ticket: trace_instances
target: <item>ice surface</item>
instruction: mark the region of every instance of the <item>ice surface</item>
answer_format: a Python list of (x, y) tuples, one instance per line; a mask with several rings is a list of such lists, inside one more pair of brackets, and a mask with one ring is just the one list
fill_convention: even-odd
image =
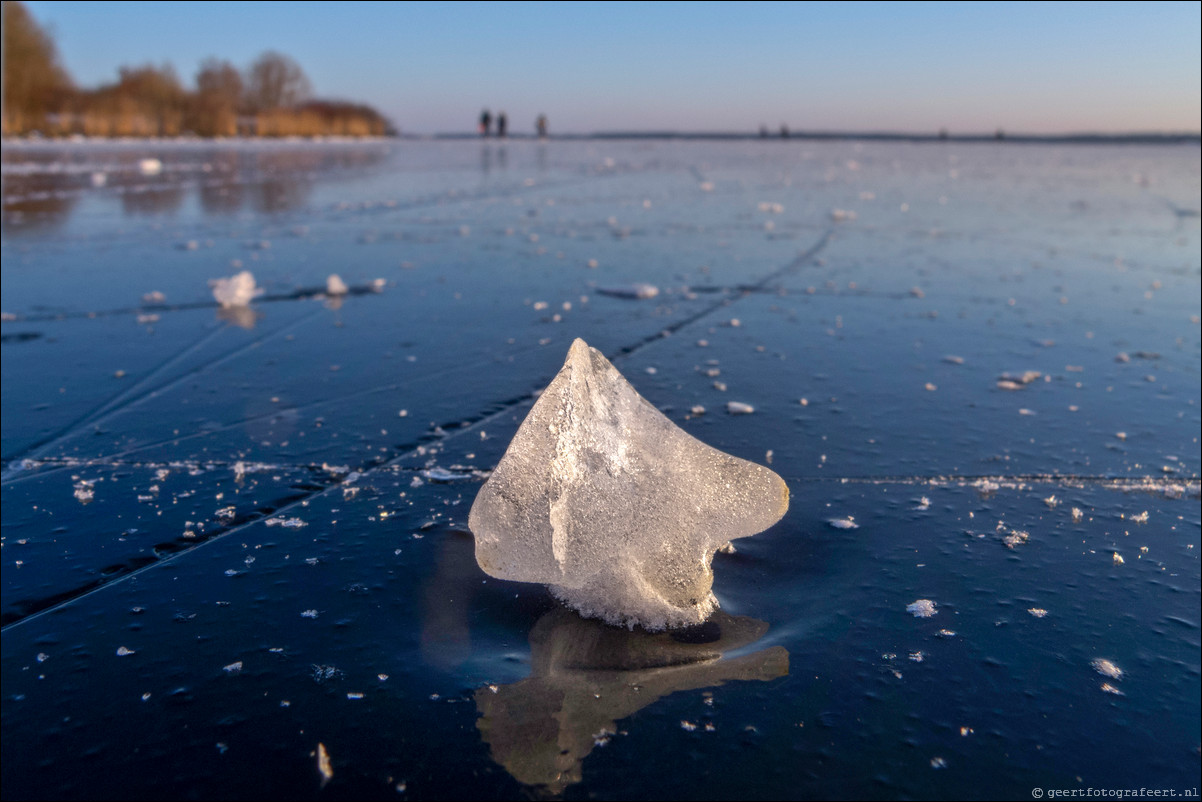
[(243, 271), (231, 277), (215, 279), (209, 282), (215, 299), (223, 308), (247, 307), (252, 300), (263, 292), (262, 288), (257, 288), (253, 274), (249, 271)]
[(557, 597), (587, 616), (631, 627), (638, 624), (653, 631), (703, 622), (718, 604), (712, 593), (711, 561), (715, 550), (732, 539), (753, 535), (776, 523), (787, 510), (789, 492), (783, 480), (769, 469), (717, 451), (688, 435), (642, 398), (600, 352), (578, 339), (571, 346), (565, 364), (531, 410), (470, 511), (469, 526), (476, 538), (476, 559), (483, 570), (498, 578), (548, 584)]

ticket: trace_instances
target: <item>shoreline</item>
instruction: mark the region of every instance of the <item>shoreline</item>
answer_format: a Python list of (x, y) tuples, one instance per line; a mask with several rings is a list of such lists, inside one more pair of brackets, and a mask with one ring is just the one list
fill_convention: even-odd
[(831, 141), (984, 144), (1157, 145), (1202, 145), (1202, 133), (1064, 134), (1060, 135), (1038, 134), (950, 134), (946, 135), (891, 132), (797, 132), (787, 135), (731, 132), (614, 131), (610, 132), (568, 133), (542, 138), (533, 135), (513, 134), (506, 137), (482, 137), (475, 133), (402, 134), (394, 136), (356, 137), (340, 136), (316, 137), (143, 137), (4, 137), (0, 142), (4, 148), (31, 149), (46, 147), (144, 146), (171, 147), (234, 147), (386, 144), (400, 142), (431, 141), (473, 141), (485, 144), (502, 144), (508, 142), (591, 141), (652, 141), (807, 142)]

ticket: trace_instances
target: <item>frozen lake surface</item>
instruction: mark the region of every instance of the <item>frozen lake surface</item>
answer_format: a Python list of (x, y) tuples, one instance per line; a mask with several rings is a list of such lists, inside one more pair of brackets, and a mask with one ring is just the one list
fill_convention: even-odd
[[(871, 142), (406, 141), (370, 144), (5, 144), (3, 153), (2, 570), (3, 793), (5, 798), (824, 798), (1031, 798), (1033, 789), (1161, 788), (1198, 794), (1200, 717), (1200, 154), (1199, 147)], [(542, 586), (493, 580), (476, 566), (466, 519), (474, 497), (576, 336), (603, 352), (649, 402), (703, 442), (779, 473), (792, 493), (786, 518), (713, 561), (720, 611), (707, 625), (665, 635), (611, 628), (562, 608)], [(207, 282), (249, 269), (264, 292), (248, 308), (220, 309)], [(343, 298), (324, 295), (330, 273), (350, 287)]]

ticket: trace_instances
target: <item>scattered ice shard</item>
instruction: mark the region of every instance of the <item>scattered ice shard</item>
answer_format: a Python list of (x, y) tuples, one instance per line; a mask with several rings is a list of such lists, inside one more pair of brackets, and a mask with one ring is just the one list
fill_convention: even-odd
[(641, 397), (600, 352), (576, 339), (561, 370), (535, 404), (471, 508), (468, 524), (475, 537), (476, 560), (486, 573), (502, 579), (548, 584), (557, 597), (583, 614), (615, 624), (657, 630), (703, 622), (718, 604), (711, 592), (713, 552), (732, 539), (753, 535), (776, 523), (788, 508), (788, 489), (782, 479), (767, 468), (727, 455), (692, 438)]
[(262, 289), (256, 287), (253, 275), (250, 271), (243, 271), (233, 276), (226, 278), (213, 279), (209, 283), (216, 301), (224, 308), (244, 307), (249, 305), (250, 301), (262, 293)]

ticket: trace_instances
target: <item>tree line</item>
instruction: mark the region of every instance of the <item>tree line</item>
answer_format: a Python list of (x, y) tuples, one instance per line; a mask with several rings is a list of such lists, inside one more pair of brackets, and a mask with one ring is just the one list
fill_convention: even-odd
[(370, 106), (342, 101), (313, 99), (310, 81), (292, 58), (274, 51), (263, 52), (247, 70), (239, 70), (227, 60), (211, 58), (201, 64), (192, 89), (184, 86), (171, 64), (120, 67), (117, 81), (94, 89), (78, 89), (59, 61), (54, 40), (40, 28), (23, 4), (14, 0), (3, 3), (3, 136), (18, 136), (36, 133), (46, 136), (143, 137), (174, 137), (192, 135), (201, 137), (380, 136), (395, 134), (390, 122)]

